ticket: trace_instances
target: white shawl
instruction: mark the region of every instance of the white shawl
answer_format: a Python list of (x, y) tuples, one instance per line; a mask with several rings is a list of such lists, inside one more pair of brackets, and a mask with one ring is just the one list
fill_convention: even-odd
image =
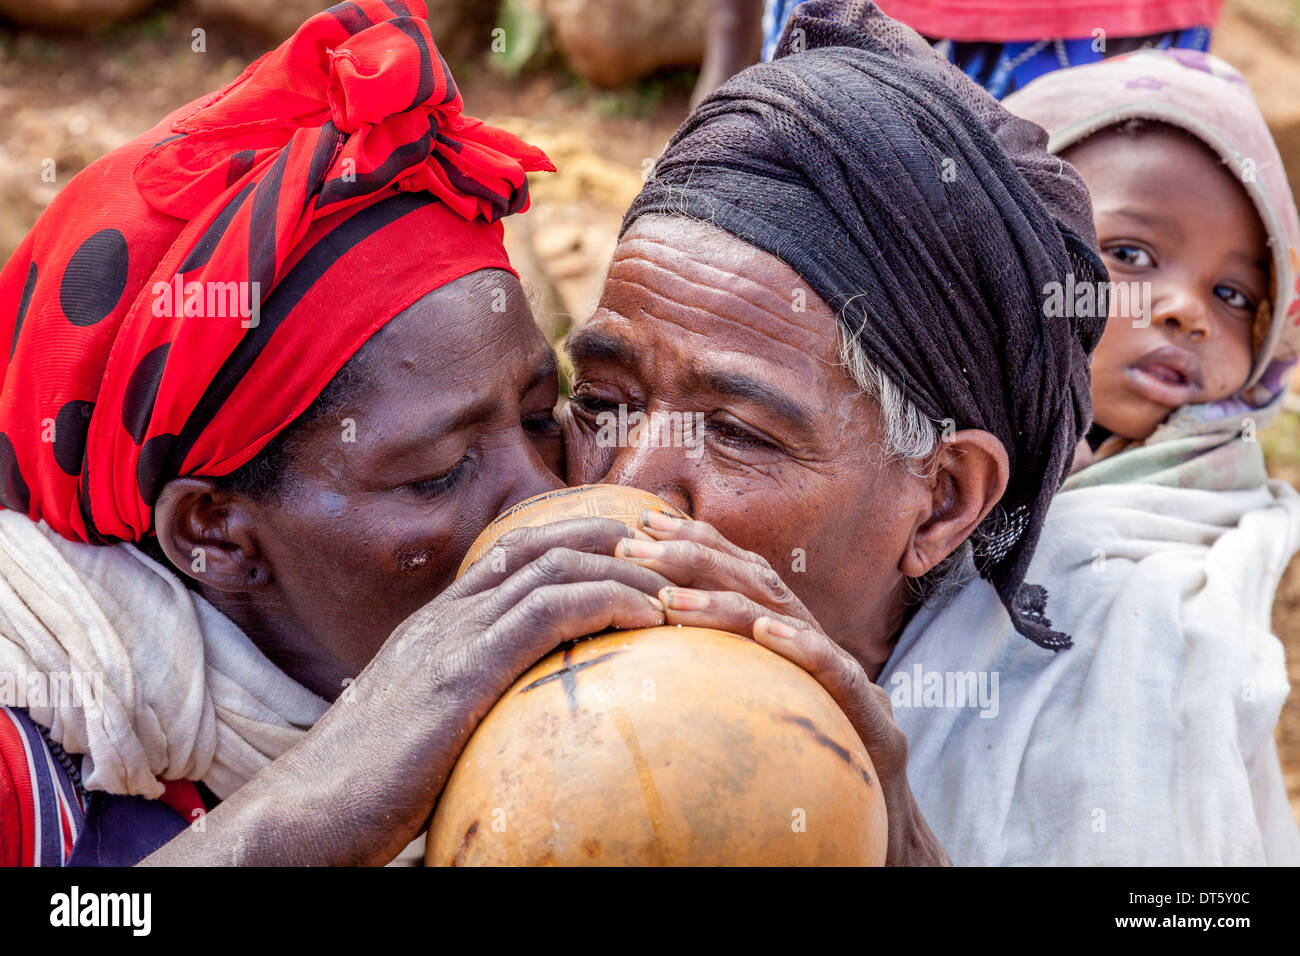
[(275, 667), (241, 630), (171, 573), (130, 545), (98, 547), (68, 541), (20, 514), (0, 510), (0, 704), (24, 706), (68, 752), (84, 754), (83, 779), (88, 788), (157, 799), (166, 779), (200, 780), (223, 799), (304, 736), (329, 705)]
[(1027, 580), (1046, 585), (1052, 625), (1072, 635), (1075, 647), (1053, 654), (1016, 634), (994, 591), (982, 580), (971, 581), (947, 606), (922, 608), (909, 624), (878, 680), (893, 698), (895, 717), (910, 740), (909, 780), (928, 822), (956, 864), (1206, 865), (1300, 863), (1300, 840), (1279, 769), (1273, 731), (1289, 689), (1281, 644), (1271, 632), (1270, 611), (1276, 585), (1300, 541), (1300, 495), (1283, 482), (1272, 481), (1250, 490), (1212, 491), (1151, 484), (1109, 484), (1061, 492), (1052, 504)]

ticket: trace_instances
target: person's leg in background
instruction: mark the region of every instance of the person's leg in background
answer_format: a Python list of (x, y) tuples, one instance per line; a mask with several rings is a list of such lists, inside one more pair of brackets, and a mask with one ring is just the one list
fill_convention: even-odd
[(736, 73), (758, 61), (763, 38), (761, 23), (764, 10), (763, 0), (711, 0), (707, 24), (706, 46), (701, 72), (691, 99), (692, 109), (702, 99)]

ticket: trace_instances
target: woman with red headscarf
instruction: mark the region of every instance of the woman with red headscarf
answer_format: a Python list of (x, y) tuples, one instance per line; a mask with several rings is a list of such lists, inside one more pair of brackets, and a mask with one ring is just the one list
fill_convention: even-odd
[[(59, 195), (0, 275), (0, 332), (11, 344), (0, 403), (0, 706), (0, 862), (29, 865), (135, 863), (167, 842), (166, 861), (384, 863), (418, 834), (464, 737), (513, 679), (558, 642), (607, 627), (660, 624), (659, 575), (609, 556), (624, 529), (592, 520), (516, 537), (504, 563), (484, 562), (449, 588), (467, 544), (504, 507), (562, 483), (555, 357), (535, 325), (503, 248), (501, 217), (527, 208), (527, 171), (553, 168), (539, 150), (461, 113), (461, 98), (415, 0), (356, 0), (320, 13), (221, 92), (176, 111), (151, 131), (88, 167)], [(190, 824), (220, 799), (197, 839)]]

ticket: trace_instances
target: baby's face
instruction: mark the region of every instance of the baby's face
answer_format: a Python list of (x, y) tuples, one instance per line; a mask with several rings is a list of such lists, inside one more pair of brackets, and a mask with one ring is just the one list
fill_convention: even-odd
[(1133, 307), (1122, 316), (1123, 298), (1112, 294), (1110, 318), (1092, 360), (1092, 393), (1095, 421), (1111, 432), (1134, 440), (1146, 439), (1176, 406), (1222, 399), (1243, 388), (1253, 360), (1252, 328), (1258, 307), (1269, 293), (1266, 238), (1261, 222), (1243, 188), (1207, 147), (1175, 130), (1157, 125), (1129, 135), (1106, 129), (1067, 151), (1065, 155), (1088, 184), (1102, 254), (1113, 283), (1150, 282), (1150, 316), (1137, 316)]

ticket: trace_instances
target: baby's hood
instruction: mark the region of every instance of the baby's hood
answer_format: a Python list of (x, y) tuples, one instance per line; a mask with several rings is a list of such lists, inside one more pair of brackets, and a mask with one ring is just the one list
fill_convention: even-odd
[(1003, 101), (1005, 108), (1042, 126), (1049, 133), (1049, 149), (1057, 154), (1096, 132), (1131, 118), (1161, 121), (1188, 131), (1217, 153), (1246, 189), (1266, 230), (1271, 259), (1271, 322), (1256, 355), (1246, 387), (1225, 400), (1179, 408), (1147, 443), (1182, 434), (1215, 430), (1250, 416), (1259, 427), (1279, 409), (1300, 347), (1300, 221), (1281, 157), (1247, 83), (1238, 71), (1218, 58), (1200, 51), (1176, 50), (1143, 50), (1092, 64), (1056, 71), (1042, 76)]

